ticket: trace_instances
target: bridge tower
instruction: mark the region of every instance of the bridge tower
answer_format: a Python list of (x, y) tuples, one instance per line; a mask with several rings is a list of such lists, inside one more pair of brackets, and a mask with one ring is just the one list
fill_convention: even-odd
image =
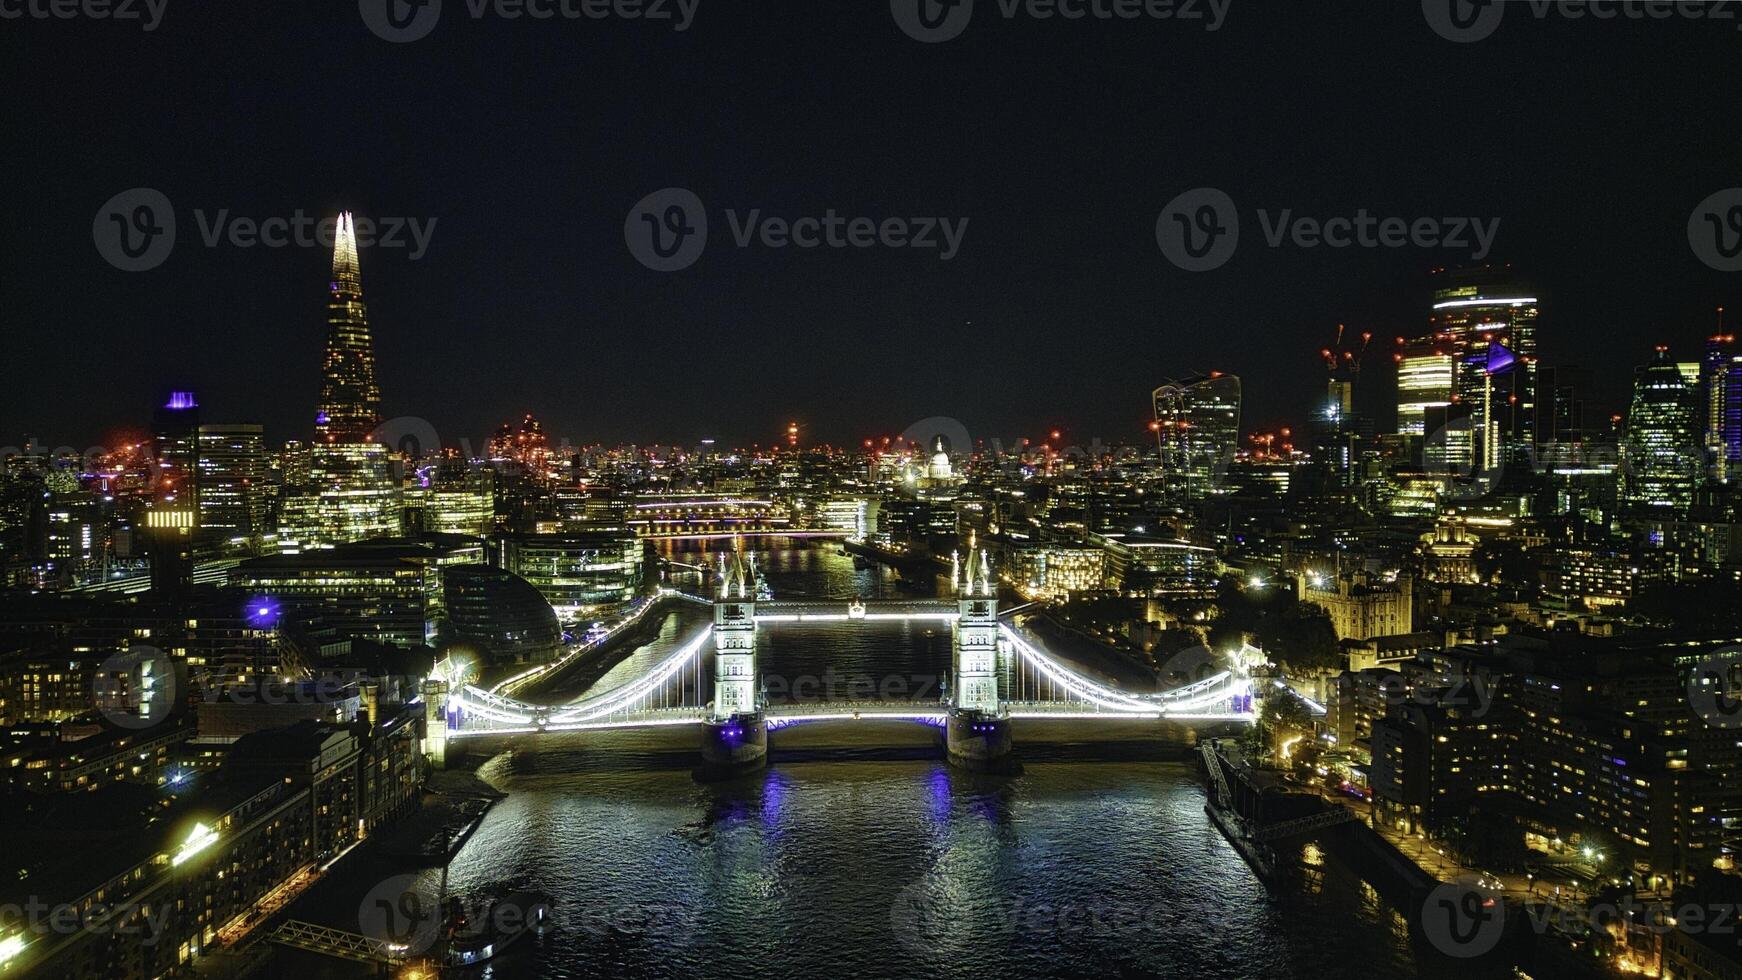
[(447, 704), (449, 692), (448, 682), (438, 678), (430, 678), (423, 681), (421, 691), (425, 707), (425, 752), (434, 768), (445, 769), (445, 749), (447, 737)]
[(759, 768), (766, 763), (767, 731), (759, 695), (760, 680), (755, 651), (755, 605), (758, 587), (752, 570), (745, 562), (741, 551), (735, 548), (729, 561), (723, 555), (714, 604), (715, 688), (713, 701), (705, 729), (703, 749), (704, 775), (721, 776)]
[(965, 569), (958, 555), (952, 559), (952, 584), (958, 601), (958, 617), (952, 629), (952, 680), (953, 702), (946, 724), (947, 750), (952, 763), (977, 771), (1009, 771), (1014, 765), (1009, 756), (1012, 745), (1008, 719), (1001, 706), (998, 685), (998, 622), (996, 590), (991, 580), (990, 563), (984, 551), (976, 551), (972, 537)]

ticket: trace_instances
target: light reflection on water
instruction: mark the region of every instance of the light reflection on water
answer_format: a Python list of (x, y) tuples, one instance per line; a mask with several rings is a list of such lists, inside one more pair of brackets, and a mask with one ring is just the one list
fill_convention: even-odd
[[(481, 774), (508, 792), (452, 866), (449, 885), (459, 893), (531, 888), (551, 897), (562, 932), (513, 948), (493, 968), (496, 977), (692, 976), (751, 977), (932, 976), (965, 978), (1080, 975), (1199, 977), (1417, 975), (1405, 929), (1376, 893), (1330, 860), (1319, 860), (1304, 894), (1274, 902), (1202, 813), (1204, 795), (1186, 764), (1124, 755), (1056, 757), (1035, 752), (1017, 779), (980, 778), (951, 769), (923, 748), (905, 757), (805, 755), (731, 784), (697, 785), (688, 768), (693, 756), (671, 733), (613, 732), (492, 761)], [(767, 672), (888, 675), (942, 671), (949, 641), (911, 629), (778, 630), (759, 636)], [(823, 547), (797, 546), (758, 554), (778, 596), (896, 595), (891, 572), (862, 568)], [(658, 641), (632, 655), (594, 686), (602, 691), (644, 670), (708, 620), (705, 607), (674, 612)]]
[(1341, 974), (1358, 962), (1367, 976), (1411, 976), (1407, 940), (1373, 892), (1333, 868), (1302, 901), (1274, 903), (1202, 814), (1203, 794), (1184, 763), (1033, 763), (1014, 781), (968, 776), (932, 760), (785, 763), (731, 786), (698, 786), (684, 767), (610, 772), (581, 761), (572, 770), (541, 755), (534, 772), (498, 763), (485, 774), (508, 792), (451, 870), (455, 890), (531, 887), (551, 896), (564, 932), (503, 962), (516, 976), (687, 975), (806, 977), (847, 975), (1034, 976), (1097, 974), (1233, 977)]

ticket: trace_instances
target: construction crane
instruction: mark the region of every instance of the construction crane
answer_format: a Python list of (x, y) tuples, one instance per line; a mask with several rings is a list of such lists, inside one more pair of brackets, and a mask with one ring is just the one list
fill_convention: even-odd
[(1344, 342), (1347, 332), (1345, 324), (1338, 323), (1334, 344), (1321, 349), (1319, 353), (1329, 372), (1333, 374), (1342, 369), (1347, 369), (1353, 378), (1358, 378), (1369, 346), (1373, 336), (1371, 332), (1360, 333), (1360, 343), (1358, 347), (1352, 345), (1345, 347)]

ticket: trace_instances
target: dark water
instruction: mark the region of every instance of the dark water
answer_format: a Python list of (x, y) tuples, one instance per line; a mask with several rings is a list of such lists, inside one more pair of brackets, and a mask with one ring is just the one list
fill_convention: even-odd
[(697, 787), (687, 771), (551, 773), (492, 773), (510, 793), (452, 868), (451, 888), (532, 887), (551, 896), (565, 930), (499, 964), (497, 976), (723, 976), (727, 977), (1169, 975), (1240, 978), (1262, 975), (1342, 974), (1358, 967), (1369, 976), (1409, 975), (1409, 948), (1400, 925), (1374, 896), (1352, 878), (1328, 876), (1318, 895), (1276, 905), (1202, 814), (1203, 794), (1182, 763), (1032, 762), (1017, 780), (989, 781), (962, 775), (935, 761), (855, 761), (780, 764), (760, 777), (731, 788)]
[[(1272, 899), (1203, 814), (1204, 794), (1186, 763), (1139, 751), (1031, 752), (1023, 775), (1010, 779), (964, 775), (941, 763), (923, 725), (898, 738), (877, 734), (881, 749), (781, 753), (782, 730), (768, 771), (728, 785), (698, 785), (691, 777), (689, 743), (670, 732), (593, 733), (491, 761), (480, 774), (508, 793), (450, 868), (449, 890), (465, 896), (529, 888), (550, 897), (561, 931), (514, 946), (481, 975), (494, 977), (873, 977), (1174, 976), (1216, 978), (1452, 975), (1447, 963), (1418, 964), (1403, 921), (1364, 882), (1309, 848), (1305, 856), (1317, 869), (1290, 894)], [(802, 674), (827, 668), (872, 675), (917, 673), (941, 667), (949, 646), (920, 630), (893, 627), (832, 632), (771, 630), (763, 649), (766, 670)], [(761, 559), (776, 586), (813, 595), (892, 594), (890, 572), (862, 570), (822, 547), (794, 546)], [(701, 625), (707, 609), (677, 612), (662, 637), (604, 678), (601, 689), (635, 674)]]

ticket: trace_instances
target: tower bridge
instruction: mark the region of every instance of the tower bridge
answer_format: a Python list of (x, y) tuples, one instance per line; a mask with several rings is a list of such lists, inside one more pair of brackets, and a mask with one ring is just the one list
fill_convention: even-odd
[[(1132, 693), (1088, 677), (1052, 656), (1011, 624), (1000, 620), (997, 596), (986, 554), (970, 549), (967, 559), (952, 561), (952, 598), (908, 600), (772, 600), (740, 552), (722, 559), (713, 596), (688, 596), (713, 608), (713, 621), (644, 673), (617, 687), (559, 705), (531, 704), (437, 676), (424, 682), (430, 753), (438, 765), (444, 761), (447, 742), (486, 736), (687, 726), (698, 729), (705, 769), (725, 774), (753, 769), (765, 764), (769, 732), (802, 723), (839, 721), (923, 723), (942, 729), (950, 762), (976, 771), (1000, 771), (1010, 766), (1012, 719), (1209, 723), (1250, 723), (1254, 718), (1251, 680), (1235, 666), (1173, 690), (1156, 693)], [(756, 641), (760, 631), (783, 624), (827, 624), (849, 629), (916, 621), (948, 623), (951, 631), (949, 685), (941, 697), (931, 702), (865, 701), (771, 704), (763, 688)], [(702, 676), (711, 653), (712, 679)]]

